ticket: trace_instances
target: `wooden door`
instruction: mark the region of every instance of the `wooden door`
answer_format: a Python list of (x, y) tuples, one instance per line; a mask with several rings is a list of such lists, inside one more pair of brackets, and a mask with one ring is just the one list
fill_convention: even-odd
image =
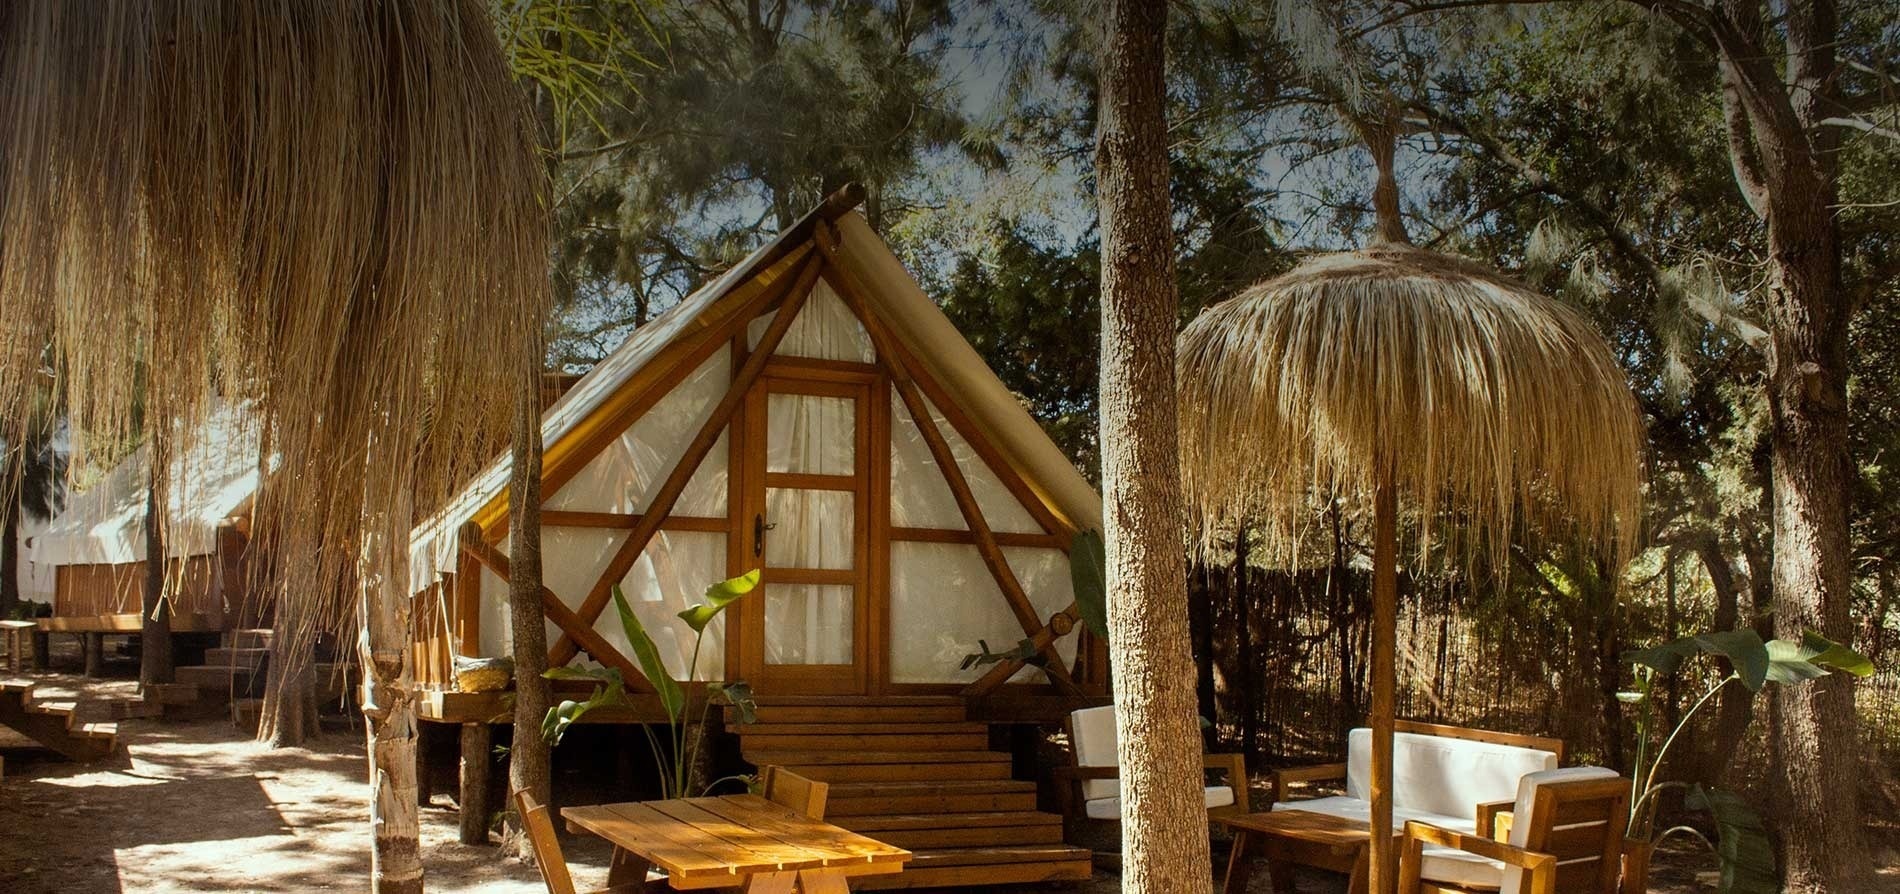
[(736, 515), (747, 550), (745, 562), (762, 570), (762, 590), (743, 601), (742, 672), (761, 695), (862, 694), (868, 690), (873, 652), (868, 547), (871, 516), (870, 383), (766, 375), (748, 394), (745, 454), (745, 513)]

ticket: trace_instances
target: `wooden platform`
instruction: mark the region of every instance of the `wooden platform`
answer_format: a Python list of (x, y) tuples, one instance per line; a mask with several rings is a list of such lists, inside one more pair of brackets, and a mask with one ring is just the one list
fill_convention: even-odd
[[(50, 632), (75, 633), (138, 634), (142, 632), (143, 617), (135, 612), (87, 616), (60, 616), (36, 619), (39, 629)], [(223, 631), (227, 625), (221, 616), (196, 613), (174, 615), (171, 621), (171, 633), (202, 633)]]
[(1010, 754), (989, 750), (989, 724), (971, 719), (963, 698), (948, 696), (849, 699), (824, 698), (771, 700), (761, 703), (756, 724), (734, 727), (745, 759), (757, 766), (778, 765), (831, 785), (825, 818), (838, 826), (912, 851), (915, 856), (902, 875), (862, 878), (855, 888), (967, 887), (1090, 878), (1091, 852), (1064, 844), (1061, 817), (1038, 811), (1036, 783), (1014, 779)]

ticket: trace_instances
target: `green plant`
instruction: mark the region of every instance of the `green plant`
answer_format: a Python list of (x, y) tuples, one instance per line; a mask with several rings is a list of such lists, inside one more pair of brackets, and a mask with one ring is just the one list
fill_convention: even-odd
[[(1620, 700), (1636, 708), (1635, 797), (1631, 800), (1628, 837), (1657, 843), (1674, 834), (1699, 839), (1717, 855), (1721, 865), (1720, 890), (1740, 894), (1774, 894), (1780, 890), (1772, 845), (1760, 816), (1742, 799), (1733, 793), (1679, 781), (1657, 781), (1657, 774), (1671, 748), (1696, 717), (1727, 686), (1738, 684), (1755, 694), (1769, 684), (1797, 685), (1838, 671), (1863, 677), (1873, 673), (1871, 661), (1848, 648), (1809, 631), (1799, 643), (1780, 639), (1765, 642), (1751, 628), (1687, 637), (1662, 645), (1625, 653), (1624, 660), (1635, 667), (1637, 690), (1618, 694)], [(1733, 669), (1694, 701), (1653, 752), (1649, 751), (1660, 721), (1653, 697), (1656, 682), (1678, 672), (1685, 661), (1700, 655), (1726, 656)], [(1685, 791), (1685, 808), (1707, 811), (1716, 825), (1716, 841), (1685, 824), (1654, 831), (1659, 794), (1672, 788)]]
[[(684, 797), (703, 747), (705, 722), (714, 704), (732, 705), (741, 724), (754, 722), (756, 706), (749, 684), (742, 681), (706, 682), (703, 697), (696, 697), (698, 661), (707, 626), (729, 606), (758, 586), (761, 572), (756, 570), (715, 584), (706, 589), (703, 602), (677, 613), (695, 632), (695, 641), (685, 681), (675, 680), (666, 669), (658, 649), (616, 584), (612, 591), (614, 604), (639, 670), (654, 689), (667, 716), (667, 741), (664, 746), (652, 726), (641, 724), (660, 771), (661, 798)], [(565, 700), (550, 708), (543, 722), (543, 736), (557, 746), (570, 726), (592, 710), (613, 705), (628, 705), (624, 677), (617, 668), (586, 668), (562, 667), (549, 669), (544, 676), (551, 680), (591, 680), (597, 683), (592, 695), (584, 701)], [(697, 717), (692, 724), (685, 723), (687, 717)]]

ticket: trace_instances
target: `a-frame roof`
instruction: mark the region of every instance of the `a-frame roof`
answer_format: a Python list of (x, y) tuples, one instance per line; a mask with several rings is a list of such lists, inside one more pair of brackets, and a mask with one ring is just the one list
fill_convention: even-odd
[[(715, 330), (762, 292), (791, 275), (800, 262), (816, 253), (821, 227), (835, 248), (824, 261), (837, 265), (865, 286), (867, 308), (896, 336), (990, 444), (1053, 514), (1074, 530), (1101, 526), (1101, 501), (1097, 493), (952, 324), (860, 215), (851, 212), (854, 196), (837, 195), (730, 270), (640, 328), (542, 415), (545, 467), (552, 470), (562, 459), (559, 451), (591, 427), (626, 425), (620, 412), (644, 390), (671, 385), (657, 369), (670, 349)], [(411, 554), (412, 591), (419, 591), (455, 569), (459, 532), (471, 520), (490, 530), (503, 523), (510, 461), (504, 455), (493, 462), (441, 510), (414, 529)]]

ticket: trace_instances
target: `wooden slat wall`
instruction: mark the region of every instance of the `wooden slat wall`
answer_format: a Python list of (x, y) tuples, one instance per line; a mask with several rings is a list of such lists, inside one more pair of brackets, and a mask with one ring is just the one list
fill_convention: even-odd
[[(453, 575), (447, 575), (444, 580), (417, 594), (414, 599), (412, 614), (415, 636), (413, 641), (415, 674), (418, 684), (447, 688), (454, 677), (452, 663), (454, 648), (449, 636), (449, 623), (453, 620), (445, 615), (446, 599), (456, 592)], [(451, 615), (454, 610), (450, 607), (447, 611)]]
[[(85, 617), (140, 612), (146, 562), (58, 566), (56, 570), (55, 597), (55, 617)], [(175, 611), (180, 614), (195, 613), (218, 617), (225, 613), (220, 595), (218, 559), (214, 556), (196, 556), (182, 561), (183, 580), (177, 584)], [(180, 574), (180, 559), (170, 561), (170, 575)]]

